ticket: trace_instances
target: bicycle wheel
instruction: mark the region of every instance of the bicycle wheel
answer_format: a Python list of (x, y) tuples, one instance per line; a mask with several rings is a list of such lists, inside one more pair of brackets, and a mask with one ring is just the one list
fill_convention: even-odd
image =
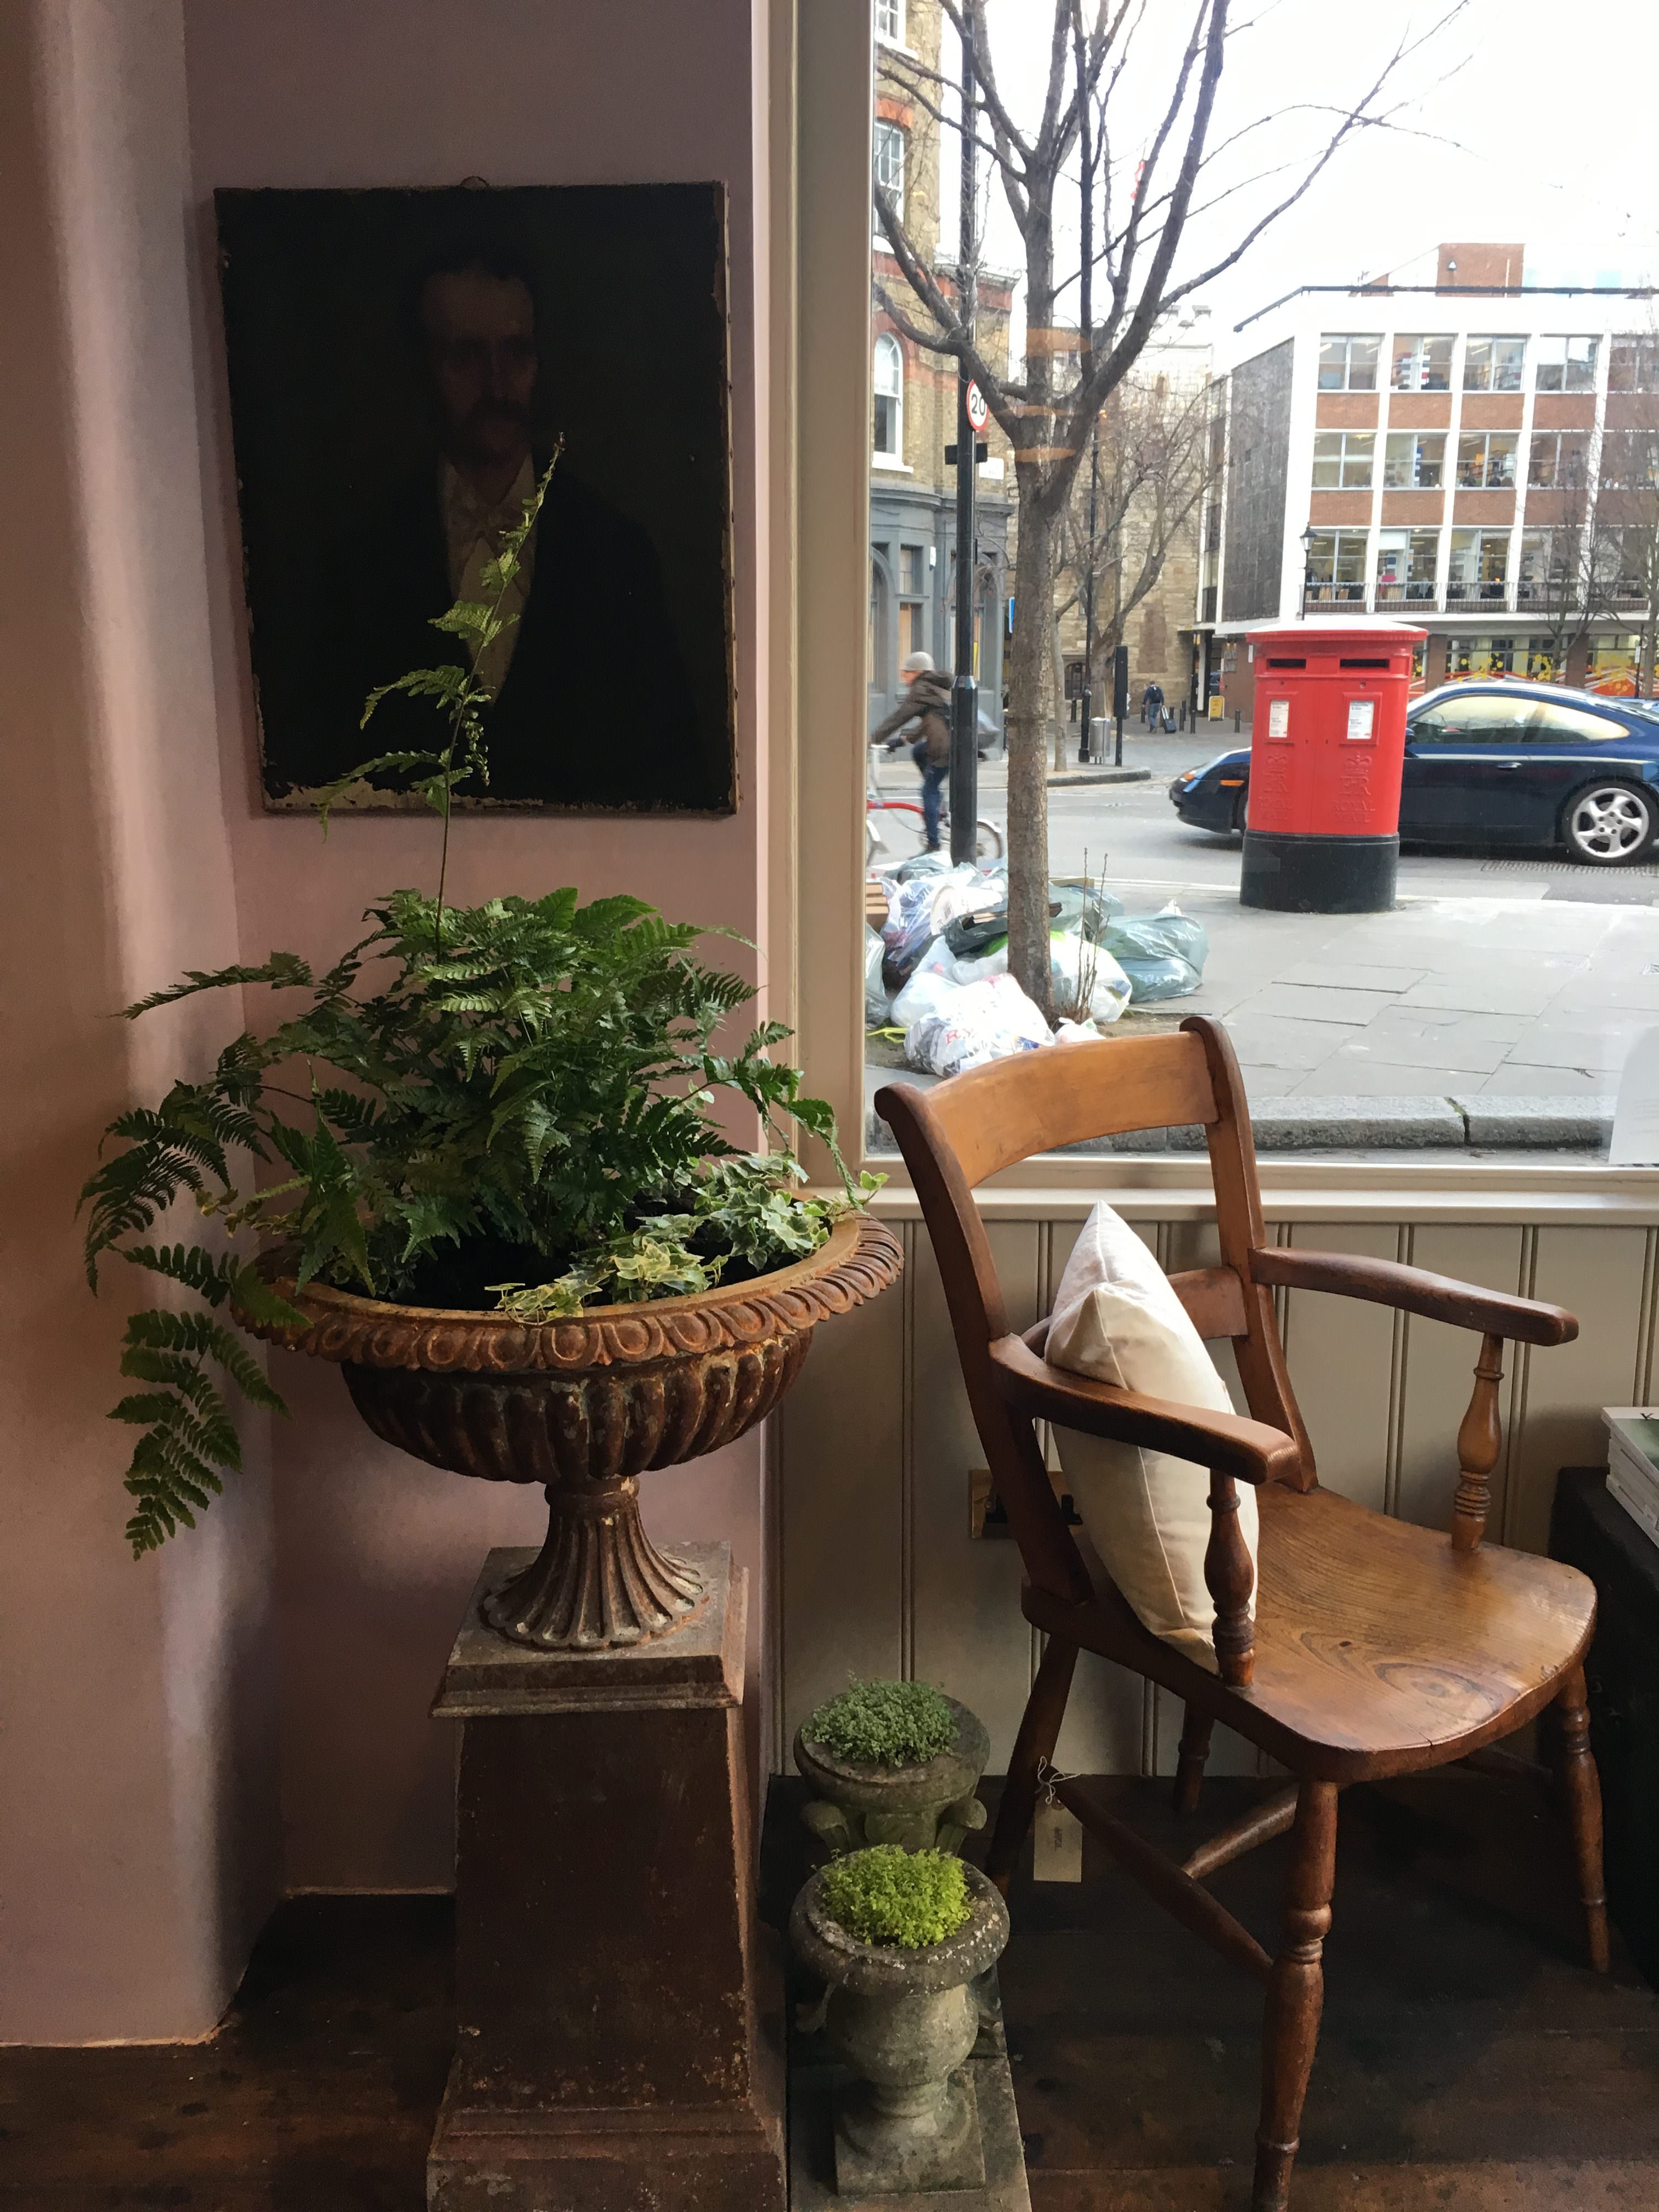
[(981, 817), (976, 823), (975, 858), (981, 864), (1002, 859), (1005, 850), (1004, 834), (992, 823)]

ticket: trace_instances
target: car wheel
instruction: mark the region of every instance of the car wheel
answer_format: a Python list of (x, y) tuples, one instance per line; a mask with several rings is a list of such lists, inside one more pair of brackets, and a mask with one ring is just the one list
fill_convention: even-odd
[(1583, 864), (1605, 866), (1632, 863), (1641, 858), (1652, 843), (1659, 824), (1653, 799), (1644, 792), (1624, 783), (1608, 783), (1587, 787), (1570, 799), (1562, 817), (1562, 838), (1573, 859)]

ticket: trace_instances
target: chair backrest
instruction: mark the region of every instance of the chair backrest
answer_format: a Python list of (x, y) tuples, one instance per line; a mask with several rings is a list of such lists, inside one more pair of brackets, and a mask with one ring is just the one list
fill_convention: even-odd
[(1251, 1131), (1236, 1059), (1224, 1028), (1194, 1015), (1175, 1035), (1073, 1045), (1019, 1055), (954, 1078), (928, 1091), (895, 1084), (878, 1092), (874, 1104), (892, 1127), (908, 1165), (938, 1258), (970, 1405), (995, 1485), (1033, 1580), (1064, 1596), (1086, 1598), (1091, 1581), (1054, 1500), (1030, 1422), (1012, 1419), (994, 1386), (988, 1346), (1010, 1332), (1005, 1304), (973, 1190), (990, 1176), (1033, 1155), (1093, 1138), (1144, 1128), (1203, 1126), (1215, 1192), (1222, 1266), (1170, 1278), (1202, 1337), (1231, 1337), (1251, 1416), (1293, 1435), (1300, 1450), (1299, 1487), (1313, 1487), (1315, 1462), (1288, 1378), (1270, 1288), (1253, 1282), (1248, 1254), (1266, 1242)]

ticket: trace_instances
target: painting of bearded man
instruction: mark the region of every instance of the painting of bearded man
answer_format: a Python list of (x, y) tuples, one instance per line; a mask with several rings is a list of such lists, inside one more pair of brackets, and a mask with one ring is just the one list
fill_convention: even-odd
[[(368, 692), (416, 668), (453, 663), (462, 647), (432, 623), (454, 599), (484, 598), (483, 574), (553, 463), (543, 502), (501, 609), (508, 622), (474, 667), (495, 697), (486, 721), (489, 782), (465, 794), (474, 805), (575, 811), (729, 811), (734, 804), (723, 212), (717, 187), (653, 186), (425, 191), (223, 191), (216, 196), (263, 782), (267, 806), (292, 810), (368, 755), (430, 748), (441, 729), (430, 701), (398, 696), (358, 728)], [(370, 807), (411, 804), (391, 771), (356, 794)]]

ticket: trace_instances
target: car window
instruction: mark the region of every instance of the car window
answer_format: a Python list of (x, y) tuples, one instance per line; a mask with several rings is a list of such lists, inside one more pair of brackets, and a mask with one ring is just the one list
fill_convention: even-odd
[(1480, 743), (1515, 744), (1519, 739), (1522, 710), (1519, 699), (1493, 695), (1474, 695), (1466, 698), (1447, 700), (1419, 716), (1413, 726), (1413, 736), (1419, 743), (1462, 745)]
[(1551, 702), (1536, 708), (1529, 717), (1526, 735), (1528, 741), (1563, 743), (1605, 742), (1627, 739), (1630, 732), (1615, 719)]

